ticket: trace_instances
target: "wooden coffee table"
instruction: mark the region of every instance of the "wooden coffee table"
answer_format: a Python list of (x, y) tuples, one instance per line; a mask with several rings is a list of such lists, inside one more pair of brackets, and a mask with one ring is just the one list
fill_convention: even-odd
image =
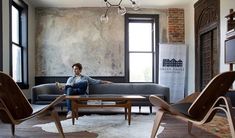
[(82, 95), (70, 96), (66, 96), (66, 99), (70, 99), (71, 100), (72, 108), (72, 124), (74, 125), (75, 118), (78, 119), (78, 110), (81, 108), (87, 108), (91, 107), (95, 108), (112, 107), (120, 107), (124, 108), (125, 112), (125, 120), (127, 120), (127, 115), (128, 117), (128, 123), (130, 126), (131, 120), (131, 101), (134, 100), (141, 100), (145, 98), (145, 97), (138, 95), (116, 95), (106, 94), (104, 95)]

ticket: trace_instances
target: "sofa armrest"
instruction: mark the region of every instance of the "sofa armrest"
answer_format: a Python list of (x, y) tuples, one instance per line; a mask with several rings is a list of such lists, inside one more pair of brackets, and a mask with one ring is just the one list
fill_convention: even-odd
[(35, 104), (36, 103), (37, 95), (37, 91), (34, 89), (36, 89), (34, 85), (31, 89), (31, 104)]
[(38, 96), (44, 94), (49, 94), (47, 95), (53, 94), (58, 95), (63, 94), (63, 91), (57, 87), (59, 86), (56, 85), (56, 83), (46, 83), (48, 84), (43, 84), (35, 86), (32, 87), (31, 92), (31, 102), (32, 104), (36, 104), (37, 100), (38, 100)]
[(161, 92), (164, 96), (164, 100), (169, 103), (170, 101), (170, 88), (163, 85), (157, 84), (159, 88), (161, 91)]

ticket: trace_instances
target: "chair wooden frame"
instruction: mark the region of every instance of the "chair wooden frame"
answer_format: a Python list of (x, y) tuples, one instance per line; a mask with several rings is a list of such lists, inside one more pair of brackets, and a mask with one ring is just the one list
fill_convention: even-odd
[[(55, 110), (55, 108), (54, 107), (65, 99), (65, 95), (62, 95), (56, 99), (50, 104), (45, 106), (39, 110), (34, 112), (30, 104), (26, 98), (21, 90), (11, 77), (4, 73), (0, 72), (0, 119), (1, 119), (3, 123), (11, 124), (11, 130), (13, 137), (15, 134), (15, 125), (17, 125), (27, 120), (40, 115), (50, 112), (52, 117), (53, 117), (58, 131), (63, 138), (65, 137), (63, 131), (58, 114)], [(14, 99), (15, 103), (6, 103), (11, 100), (9, 100), (9, 96), (11, 96), (11, 92), (12, 92), (12, 96), (11, 98)], [(25, 113), (22, 114), (23, 111), (19, 113), (16, 112), (19, 107), (19, 110), (25, 110)], [(13, 98), (19, 98), (18, 100)], [(8, 94), (5, 93), (8, 92)], [(15, 96), (13, 96), (13, 95), (17, 95)]]
[[(235, 116), (231, 110), (232, 110), (232, 105), (230, 100), (231, 99), (225, 96), (225, 95), (229, 88), (232, 84), (235, 78), (235, 71), (230, 71), (232, 72), (228, 72), (222, 73), (213, 78), (201, 93), (197, 92), (190, 95), (181, 101), (175, 104), (171, 105), (167, 103), (160, 98), (156, 96), (152, 95), (149, 97), (150, 101), (154, 106), (158, 108), (154, 122), (151, 135), (151, 138), (155, 138), (156, 135), (160, 125), (162, 118), (164, 114), (169, 114), (175, 117), (183, 120), (188, 122), (188, 133), (191, 133), (192, 125), (194, 124), (199, 125), (204, 124), (212, 120), (216, 112), (216, 111), (220, 110), (224, 112), (227, 118), (232, 137), (235, 138), (235, 121), (233, 117), (235, 117)], [(208, 93), (213, 98), (209, 97), (206, 97)], [(205, 102), (201, 101), (205, 100), (209, 100)], [(215, 96), (211, 95), (215, 93)], [(182, 111), (182, 107), (184, 108)], [(213, 99), (215, 100), (210, 100)]]

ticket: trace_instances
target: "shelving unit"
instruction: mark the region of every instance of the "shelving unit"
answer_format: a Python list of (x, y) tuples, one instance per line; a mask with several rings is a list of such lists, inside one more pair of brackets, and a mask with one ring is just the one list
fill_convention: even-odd
[(226, 16), (224, 17), (227, 18), (227, 29), (228, 33), (230, 30), (234, 30), (235, 28), (235, 20), (234, 19), (235, 15), (235, 11), (232, 10), (234, 9), (230, 9), (230, 13)]
[(230, 9), (230, 13), (226, 16), (224, 17), (227, 18), (227, 30), (225, 44), (225, 63), (228, 64), (229, 64), (230, 71), (234, 70), (233, 69), (233, 65), (235, 62), (235, 11), (232, 10), (234, 9)]
[[(233, 64), (235, 64), (235, 11), (232, 10), (234, 9), (230, 9), (230, 13), (226, 16), (224, 17), (227, 18), (227, 30), (226, 35), (224, 55), (225, 55), (225, 63), (228, 64), (229, 64), (229, 70), (232, 71), (233, 71)], [(234, 90), (232, 86), (231, 89), (230, 89), (228, 94), (226, 95), (229, 97), (230, 97), (233, 107), (235, 108), (235, 88)]]

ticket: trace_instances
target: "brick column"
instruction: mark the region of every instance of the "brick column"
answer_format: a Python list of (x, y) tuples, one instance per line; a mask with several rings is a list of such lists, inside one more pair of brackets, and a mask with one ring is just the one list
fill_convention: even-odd
[(185, 41), (185, 34), (184, 17), (184, 9), (173, 8), (169, 8), (171, 9), (168, 9), (168, 33), (169, 43), (184, 43)]

